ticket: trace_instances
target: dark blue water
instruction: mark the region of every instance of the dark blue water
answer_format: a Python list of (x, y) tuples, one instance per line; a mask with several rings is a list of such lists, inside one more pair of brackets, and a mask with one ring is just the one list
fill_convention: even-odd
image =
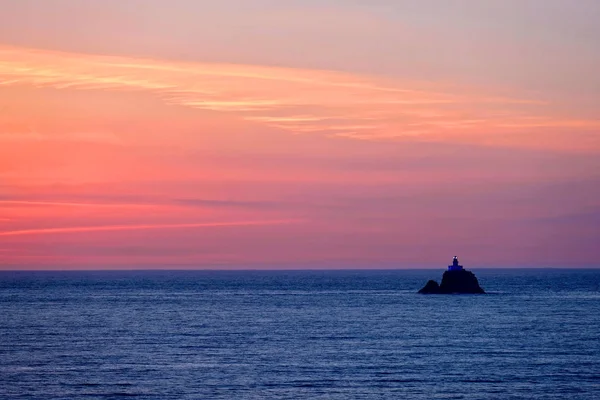
[(483, 287), (493, 294), (478, 296), (422, 296), (414, 293), (430, 278), (441, 278), (442, 271), (220, 272), (176, 272), (0, 273), (0, 398), (72, 399), (133, 397), (155, 399), (377, 399), (386, 398), (435, 399), (600, 399), (600, 271), (552, 270), (475, 270)]

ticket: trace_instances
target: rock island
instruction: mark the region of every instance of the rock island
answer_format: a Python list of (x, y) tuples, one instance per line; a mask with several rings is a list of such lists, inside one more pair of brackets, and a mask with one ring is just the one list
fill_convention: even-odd
[(441, 284), (439, 284), (433, 280), (428, 281), (426, 285), (418, 292), (422, 294), (485, 294), (485, 291), (480, 287), (477, 279), (473, 273), (464, 269), (462, 265), (459, 265), (459, 261), (457, 256), (454, 256), (452, 265), (448, 265), (448, 270), (444, 272)]

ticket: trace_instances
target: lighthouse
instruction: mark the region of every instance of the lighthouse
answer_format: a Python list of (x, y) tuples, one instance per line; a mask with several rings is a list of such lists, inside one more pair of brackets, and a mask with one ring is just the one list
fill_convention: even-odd
[(459, 265), (459, 261), (457, 256), (453, 256), (453, 264), (448, 266), (448, 271), (458, 271), (463, 270), (463, 266), (461, 265)]

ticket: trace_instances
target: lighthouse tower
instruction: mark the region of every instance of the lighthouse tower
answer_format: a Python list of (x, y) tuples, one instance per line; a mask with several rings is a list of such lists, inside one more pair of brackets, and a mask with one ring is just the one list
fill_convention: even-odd
[(448, 271), (458, 271), (463, 270), (463, 266), (461, 265), (459, 265), (458, 257), (457, 256), (453, 256), (453, 264), (448, 266)]

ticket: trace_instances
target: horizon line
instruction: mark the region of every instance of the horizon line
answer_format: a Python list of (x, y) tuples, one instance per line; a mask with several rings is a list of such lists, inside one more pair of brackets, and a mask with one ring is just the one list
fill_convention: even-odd
[[(220, 269), (214, 268), (147, 268), (140, 269), (132, 268), (76, 269), (0, 269), (0, 273), (5, 272), (304, 272), (335, 271), (418, 271), (441, 270), (446, 270), (448, 267), (424, 267), (420, 268), (416, 267), (408, 268), (368, 268), (364, 267), (354, 268), (349, 267), (337, 268), (314, 268), (308, 267), (306, 268), (221, 268)], [(596, 270), (600, 270), (600, 265), (592, 266), (559, 267), (553, 266), (527, 266), (505, 267), (486, 267), (474, 268), (477, 270)]]

